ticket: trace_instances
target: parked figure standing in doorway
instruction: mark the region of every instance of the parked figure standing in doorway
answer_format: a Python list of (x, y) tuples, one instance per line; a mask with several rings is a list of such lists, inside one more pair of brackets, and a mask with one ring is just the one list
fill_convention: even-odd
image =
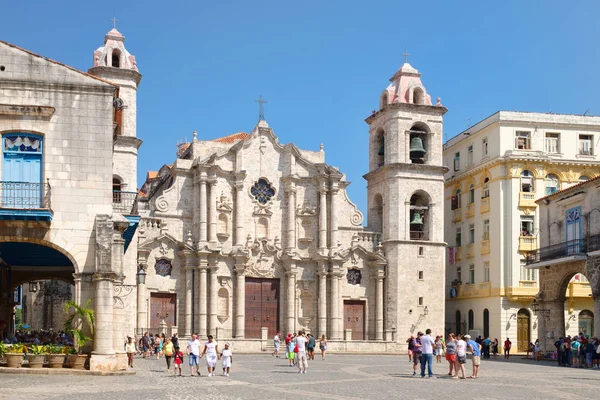
[(218, 344), (213, 341), (213, 336), (208, 334), (208, 342), (206, 342), (202, 353), (200, 356), (201, 359), (206, 353), (206, 361), (208, 373), (208, 377), (214, 376), (214, 372), (216, 365), (217, 361), (220, 357), (219, 358)]
[(322, 356), (322, 360), (326, 359), (325, 358), (325, 353), (327, 349), (327, 341), (325, 335), (326, 334), (322, 334), (319, 344)]
[(511, 347), (512, 347), (512, 342), (511, 342), (508, 337), (504, 343), (504, 357), (505, 359), (509, 359)]

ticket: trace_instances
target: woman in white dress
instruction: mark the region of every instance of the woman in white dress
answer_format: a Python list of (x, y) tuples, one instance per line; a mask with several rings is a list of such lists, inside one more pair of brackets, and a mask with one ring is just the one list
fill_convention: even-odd
[(225, 376), (229, 376), (230, 369), (232, 361), (232, 353), (230, 349), (230, 344), (225, 342), (224, 349), (221, 354), (221, 358), (223, 371), (223, 375)]
[(205, 346), (201, 355), (200, 358), (206, 354), (206, 361), (208, 373), (208, 377), (214, 376), (214, 370), (216, 366), (217, 360), (219, 359), (218, 344), (213, 341), (213, 336), (209, 334), (208, 338), (208, 342), (205, 343)]

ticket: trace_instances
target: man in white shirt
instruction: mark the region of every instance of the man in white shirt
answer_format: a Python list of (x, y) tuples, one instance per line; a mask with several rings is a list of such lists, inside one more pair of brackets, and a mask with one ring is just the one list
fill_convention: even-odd
[(274, 351), (272, 354), (272, 356), (279, 358), (280, 344), (280, 334), (281, 333), (277, 332), (273, 339), (274, 341)]
[(200, 347), (201, 343), (197, 338), (197, 334), (192, 334), (191, 340), (187, 344), (187, 353), (189, 356), (189, 363), (191, 376), (194, 376), (194, 364), (197, 375), (201, 375), (199, 368), (200, 352)]
[(427, 329), (425, 335), (421, 337), (421, 348), (422, 352), (421, 357), (421, 377), (425, 377), (425, 364), (427, 364), (428, 370), (428, 376), (430, 379), (433, 375), (432, 368), (433, 354), (433, 350), (436, 346), (435, 341), (431, 336), (431, 329)]
[(296, 346), (298, 347), (298, 351), (296, 354), (296, 361), (299, 369), (299, 373), (306, 373), (308, 365), (306, 351), (306, 344), (308, 340), (305, 335), (304, 331), (299, 331), (296, 340)]

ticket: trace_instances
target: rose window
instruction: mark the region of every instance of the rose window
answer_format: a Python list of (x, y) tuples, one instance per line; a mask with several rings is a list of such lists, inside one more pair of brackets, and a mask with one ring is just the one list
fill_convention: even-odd
[(261, 205), (266, 205), (271, 199), (275, 195), (275, 191), (272, 187), (270, 183), (265, 179), (261, 178), (251, 187), (250, 192), (256, 201)]

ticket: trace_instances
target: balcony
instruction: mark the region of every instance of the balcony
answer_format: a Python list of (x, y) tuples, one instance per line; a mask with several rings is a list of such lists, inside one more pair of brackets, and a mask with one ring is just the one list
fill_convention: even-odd
[(535, 193), (533, 192), (520, 192), (519, 197), (519, 207), (525, 207), (534, 208), (538, 206), (535, 202)]
[(518, 251), (521, 252), (529, 252), (533, 251), (537, 249), (537, 237), (533, 236), (520, 236), (519, 239), (519, 247)]
[(589, 299), (591, 295), (591, 287), (589, 282), (570, 282), (567, 291), (567, 297), (571, 298), (574, 297)]
[(594, 236), (587, 240), (583, 239), (578, 239), (544, 247), (530, 252), (528, 253), (526, 263), (528, 265), (561, 259), (566, 257), (581, 256), (586, 257), (587, 250), (589, 242), (591, 247), (592, 243), (597, 243), (597, 239), (592, 239), (599, 236), (599, 235)]
[(458, 222), (462, 220), (462, 212), (461, 208), (457, 208), (457, 209), (452, 210), (453, 219), (451, 220), (455, 223)]
[(113, 212), (128, 215), (138, 215), (136, 201), (138, 192), (130, 192), (114, 190), (113, 193)]
[(21, 220), (44, 221), (48, 222), (52, 220), (53, 214), (51, 207), (51, 187), (49, 183), (11, 182), (7, 181), (3, 182), (0, 181), (0, 220)]
[(474, 256), (474, 243), (469, 243), (471, 244), (467, 244), (465, 257), (468, 258), (473, 258)]
[(485, 213), (489, 212), (490, 208), (490, 198), (488, 197), (481, 199), (480, 208), (480, 213)]
[(536, 281), (519, 281), (519, 287), (510, 287), (506, 288), (506, 295), (510, 301), (529, 301), (533, 299), (539, 291)]
[(485, 255), (490, 253), (490, 241), (488, 240), (482, 240), (480, 244), (480, 253), (481, 255)]
[(457, 247), (456, 248), (455, 260), (457, 261), (461, 261), (462, 259), (462, 248), (463, 247), (459, 246)]
[(467, 205), (466, 210), (465, 217), (468, 218), (473, 217), (475, 213), (475, 203), (471, 203)]

